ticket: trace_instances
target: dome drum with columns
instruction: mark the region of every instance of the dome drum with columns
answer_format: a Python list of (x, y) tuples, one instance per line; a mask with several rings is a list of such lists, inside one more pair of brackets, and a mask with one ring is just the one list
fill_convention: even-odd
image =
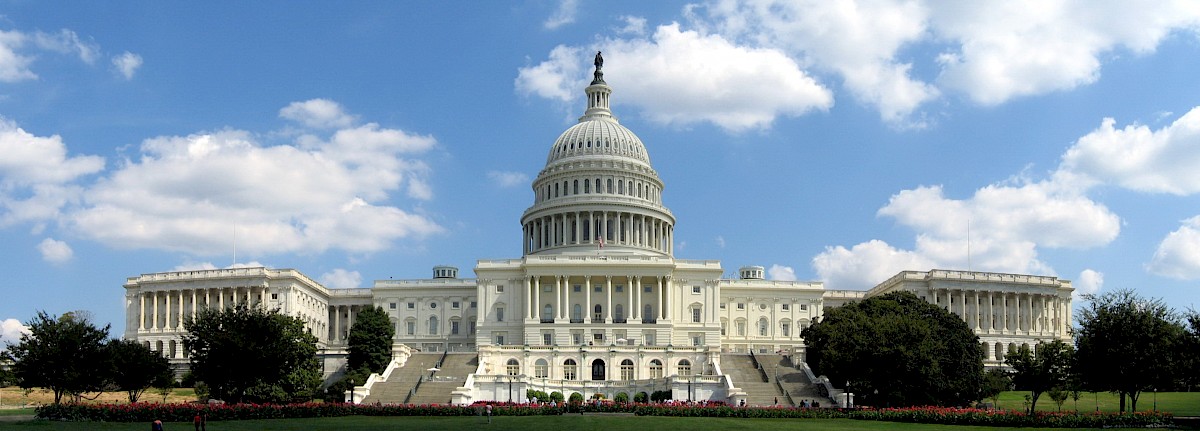
[[(271, 307), (301, 318), (317, 338), (328, 381), (334, 381), (345, 366), (347, 336), (356, 312), (369, 307), (383, 307), (395, 326), (392, 371), (371, 379), (371, 386), (356, 387), (353, 401), (407, 402), (412, 400), (386, 398), (393, 383), (387, 375), (405, 375), (402, 369), (422, 366), (419, 357), (434, 352), (453, 352), (470, 357), (460, 375), (432, 375), (420, 392), (447, 385), (443, 397), (428, 402), (525, 401), (526, 389), (592, 396), (670, 391), (673, 398), (768, 404), (775, 384), (758, 382), (759, 371), (747, 364), (782, 352), (780, 372), (798, 373), (779, 384), (805, 380), (803, 329), (821, 317), (825, 308), (898, 290), (909, 291), (960, 316), (980, 338), (987, 366), (1000, 366), (1009, 348), (1051, 339), (1070, 339), (1071, 282), (1050, 277), (965, 271), (904, 271), (868, 291), (826, 290), (821, 281), (768, 280), (764, 266), (741, 266), (737, 278), (725, 278), (721, 261), (678, 259), (673, 252), (675, 217), (662, 203), (664, 184), (652, 166), (645, 144), (614, 117), (609, 106), (612, 89), (603, 81), (603, 59), (597, 53), (594, 79), (585, 90), (587, 105), (583, 115), (554, 141), (544, 167), (532, 183), (533, 203), (521, 216), (522, 254), (519, 258), (478, 260), (474, 268), (475, 278), (460, 278), (458, 268), (439, 264), (428, 279), (376, 280), (370, 289), (328, 289), (294, 269), (248, 268), (145, 274), (125, 282), (127, 317), (125, 338), (140, 341), (169, 357), (180, 373), (189, 363), (180, 345), (183, 320), (205, 308), (230, 308), (238, 304)], [(816, 381), (825, 389), (786, 387), (791, 390), (840, 395), (827, 381)], [(842, 403), (836, 395), (822, 403)], [(449, 364), (437, 373), (451, 373)]]

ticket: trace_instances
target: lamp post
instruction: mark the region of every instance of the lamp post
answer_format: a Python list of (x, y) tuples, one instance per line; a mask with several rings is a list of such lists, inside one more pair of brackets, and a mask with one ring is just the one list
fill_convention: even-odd
[(1154, 388), (1154, 407), (1153, 409), (1156, 413), (1157, 411), (1157, 388)]
[(508, 403), (512, 404), (512, 394), (513, 378), (512, 374), (507, 376), (508, 382)]
[(351, 394), (349, 403), (354, 404), (354, 399), (355, 383), (353, 379), (349, 379), (349, 383), (351, 386)]
[(850, 408), (850, 382), (848, 381), (846, 382), (845, 391), (845, 396), (846, 400), (844, 408)]

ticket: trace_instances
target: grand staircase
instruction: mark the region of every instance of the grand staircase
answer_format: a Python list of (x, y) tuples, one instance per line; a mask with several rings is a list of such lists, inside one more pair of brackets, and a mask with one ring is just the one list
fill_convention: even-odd
[[(450, 402), (452, 391), (463, 384), (468, 374), (475, 372), (478, 362), (478, 356), (473, 353), (448, 353), (442, 361), (443, 353), (415, 353), (409, 357), (404, 366), (394, 370), (386, 381), (378, 382), (373, 385), (369, 396), (361, 402), (367, 404), (379, 403), (388, 404), (406, 403), (419, 404), (446, 404)], [(441, 366), (435, 371), (431, 369), (438, 365), (438, 360), (442, 360)]]
[[(824, 407), (834, 407), (833, 401), (827, 397), (820, 394), (819, 390), (803, 370), (793, 367), (789, 361), (780, 355), (771, 355), (761, 354), (756, 356), (773, 381), (775, 380), (775, 370), (777, 366), (779, 384), (790, 397), (793, 404), (798, 407), (804, 399), (811, 403), (815, 401)], [(785, 397), (781, 397), (781, 404), (786, 404)]]
[(778, 390), (772, 381), (764, 382), (762, 374), (755, 365), (753, 358), (747, 354), (726, 354), (721, 357), (721, 370), (733, 381), (733, 386), (742, 389), (747, 395), (746, 404), (750, 406), (769, 406), (774, 404), (777, 398), (781, 405), (787, 405), (785, 397)]

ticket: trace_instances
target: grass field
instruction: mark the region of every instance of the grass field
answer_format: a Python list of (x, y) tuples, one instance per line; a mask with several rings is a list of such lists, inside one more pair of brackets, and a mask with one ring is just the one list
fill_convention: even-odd
[[(495, 417), (490, 425), (481, 417), (363, 417), (359, 416), (335, 418), (263, 420), (209, 423), (208, 429), (216, 431), (243, 431), (334, 430), (341, 431), (374, 430), (411, 430), (430, 431), (475, 429), (481, 431), (526, 431), (540, 429), (580, 431), (658, 430), (723, 431), (884, 430), (891, 431), (927, 430), (940, 431), (960, 430), (969, 431), (1000, 430), (1010, 431), (1014, 428), (969, 427), (846, 420), (794, 420), (772, 419), (692, 418), (614, 416), (586, 416), (567, 415), (532, 417)], [(149, 424), (139, 423), (72, 423), (44, 422), (0, 423), (0, 430), (131, 430), (144, 431)], [(192, 430), (192, 423), (165, 423), (165, 430)]]
[[(1200, 392), (1165, 392), (1157, 394), (1157, 407), (1158, 411), (1170, 412), (1176, 416), (1200, 416)], [(1085, 412), (1092, 412), (1096, 410), (1098, 405), (1100, 411), (1115, 412), (1119, 410), (1119, 398), (1113, 393), (1100, 393), (1096, 394), (1084, 392), (1078, 401), (1078, 411)], [(999, 407), (1006, 409), (1024, 410), (1024, 397), (1029, 392), (1015, 391), (1011, 391), (1001, 394)], [(1151, 411), (1155, 409), (1155, 396), (1153, 392), (1141, 394), (1138, 404), (1138, 411)], [(1043, 394), (1038, 401), (1037, 410), (1042, 411), (1057, 411), (1057, 407), (1047, 395)], [(1062, 407), (1063, 411), (1075, 411), (1076, 402), (1069, 397)], [(1127, 409), (1131, 406), (1127, 398)]]

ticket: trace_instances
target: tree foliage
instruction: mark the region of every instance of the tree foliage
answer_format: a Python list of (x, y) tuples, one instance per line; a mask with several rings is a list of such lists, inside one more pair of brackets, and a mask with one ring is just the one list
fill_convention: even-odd
[(1091, 389), (1115, 392), (1120, 396), (1120, 410), (1125, 411), (1125, 396), (1131, 400), (1130, 410), (1136, 411), (1138, 398), (1142, 392), (1154, 388), (1172, 387), (1176, 381), (1183, 378), (1180, 373), (1186, 369), (1189, 355), (1186, 351), (1189, 343), (1186, 331), (1182, 324), (1180, 316), (1158, 299), (1143, 299), (1131, 290), (1118, 290), (1099, 295), (1084, 295), (1089, 304), (1080, 311), (1079, 329), (1076, 335), (1078, 371), (1085, 386)]
[(304, 401), (312, 398), (321, 381), (321, 367), (316, 355), (316, 337), (309, 333), (301, 320), (278, 312), (239, 305), (233, 308), (223, 310), (211, 309), (202, 311), (196, 318), (185, 321), (184, 347), (189, 353), (192, 371), (196, 379), (206, 384), (212, 397), (231, 402), (281, 402)]
[(380, 306), (362, 310), (357, 315), (349, 331), (347, 367), (352, 370), (365, 369), (370, 373), (382, 373), (391, 361), (392, 357), (392, 347), (395, 329), (387, 313)]
[(30, 333), (23, 334), (17, 344), (10, 346), (4, 357), (12, 361), (11, 372), (22, 388), (28, 389), (39, 387), (49, 388), (54, 394), (54, 403), (60, 403), (64, 395), (78, 402), (85, 393), (102, 392), (106, 383), (110, 364), (105, 346), (108, 337), (109, 325), (99, 328), (92, 323), (87, 313), (73, 312), (55, 318), (41, 310), (34, 319), (26, 323)]
[(108, 342), (107, 349), (111, 363), (111, 382), (116, 389), (126, 392), (131, 403), (137, 402), (146, 389), (152, 387), (170, 387), (173, 377), (168, 360), (164, 357), (143, 344), (132, 340), (115, 340)]
[(980, 399), (991, 399), (994, 407), (999, 405), (999, 396), (1002, 392), (1010, 390), (1013, 386), (1012, 379), (1003, 369), (993, 368), (987, 370), (984, 375), (983, 381), (981, 386)]
[[(1021, 345), (1015, 352), (1011, 352), (1005, 356), (1004, 363), (1013, 369), (1013, 384), (1019, 390), (1030, 390), (1030, 401), (1029, 412), (1036, 411), (1036, 404), (1043, 392), (1056, 391), (1065, 394), (1071, 375), (1071, 367), (1074, 360), (1074, 348), (1060, 340), (1055, 340), (1048, 343), (1038, 343), (1032, 351), (1027, 345)], [(1067, 398), (1063, 394), (1061, 400), (1054, 399), (1061, 410), (1061, 402)]]
[(983, 356), (978, 338), (959, 317), (935, 305), (927, 303), (910, 292), (894, 292), (827, 310), (823, 318), (801, 332), (807, 344), (807, 363), (818, 373), (828, 376), (836, 386), (848, 382), (850, 391), (858, 394), (859, 399), (877, 405), (963, 405), (978, 398), (983, 380)]

